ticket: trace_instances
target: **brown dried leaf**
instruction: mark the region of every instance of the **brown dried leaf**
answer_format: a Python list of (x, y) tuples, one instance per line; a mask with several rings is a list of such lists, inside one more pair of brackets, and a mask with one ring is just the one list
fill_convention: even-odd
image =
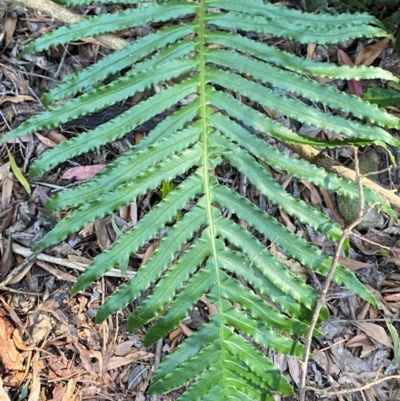
[(75, 396), (73, 394), (76, 384), (76, 379), (73, 378), (68, 381), (68, 382), (65, 394), (63, 396), (61, 401), (73, 401), (75, 400)]
[(390, 302), (399, 302), (400, 300), (400, 293), (396, 293), (394, 294), (388, 295), (384, 297), (385, 301)]
[(2, 181), (5, 177), (9, 176), (10, 172), (10, 162), (8, 162), (0, 166), (0, 181)]
[(289, 370), (289, 372), (293, 380), (296, 384), (298, 387), (300, 383), (300, 369), (299, 362), (297, 358), (292, 356), (286, 356), (287, 361)]
[(318, 210), (322, 210), (322, 200), (319, 194), (314, 185), (304, 180), (301, 180), (301, 183), (310, 191), (311, 195), (310, 199), (313, 206), (317, 208)]
[(110, 238), (108, 234), (107, 228), (105, 223), (105, 219), (97, 219), (94, 224), (97, 241), (101, 250), (104, 250), (110, 248), (111, 244), (111, 242)]
[(35, 354), (37, 355), (32, 362), (33, 370), (32, 380), (30, 385), (30, 389), (28, 401), (41, 401), (40, 394), (41, 385), (40, 381), (39, 370), (37, 366), (37, 361), (39, 354)]
[(103, 164), (99, 164), (97, 165), (85, 166), (75, 167), (71, 168), (64, 172), (64, 173), (61, 177), (61, 179), (70, 179), (74, 178), (78, 180), (87, 180), (91, 178), (105, 167), (105, 165)]
[(307, 59), (314, 60), (315, 60), (315, 52), (317, 45), (314, 43), (309, 43), (307, 47)]
[(6, 49), (10, 43), (16, 27), (17, 19), (8, 14), (6, 20), (4, 24), (5, 40), (5, 44), (4, 49)]
[(7, 209), (11, 206), (11, 201), (10, 203), (13, 187), (13, 181), (10, 177), (5, 177), (2, 183), (2, 191), (1, 205), (2, 211), (6, 210)]
[(30, 343), (36, 345), (44, 340), (52, 330), (53, 328), (53, 324), (51, 319), (48, 315), (44, 313), (40, 313), (35, 322), (33, 325), (32, 332), (32, 337)]
[(129, 354), (130, 353), (133, 346), (136, 341), (134, 340), (130, 340), (121, 343), (117, 345), (114, 351), (114, 355), (117, 356), (121, 356), (123, 357)]
[(2, 104), (8, 102), (17, 103), (21, 103), (27, 101), (32, 101), (36, 100), (32, 97), (27, 95), (17, 95), (15, 96), (5, 96), (0, 100), (0, 104)]
[(288, 230), (294, 233), (297, 230), (295, 225), (291, 222), (290, 218), (283, 210), (279, 209), (279, 212), (284, 222), (284, 224)]
[(371, 345), (371, 342), (369, 338), (366, 334), (361, 334), (357, 335), (351, 339), (346, 343), (346, 347), (362, 347)]
[(179, 324), (178, 326), (182, 332), (187, 336), (185, 337), (190, 337), (193, 333), (193, 331), (188, 327), (184, 324), (180, 323), (182, 324)]
[(63, 399), (63, 397), (66, 391), (66, 388), (63, 383), (57, 383), (52, 393), (53, 397), (50, 401), (62, 401)]
[(357, 327), (361, 329), (366, 334), (370, 337), (382, 344), (387, 346), (388, 347), (393, 348), (392, 340), (391, 339), (386, 332), (384, 328), (376, 324), (367, 322), (354, 322), (353, 324)]
[[(11, 272), (9, 276), (8, 278), (7, 276), (7, 284), (15, 284), (21, 281), (26, 275), (30, 270), (33, 265), (33, 263), (29, 263), (24, 266), (23, 267), (21, 270), (17, 271), (14, 268)], [(11, 278), (9, 277), (12, 276)]]
[(154, 252), (158, 245), (158, 241), (154, 241), (154, 242), (150, 244), (150, 245), (146, 250), (143, 256), (143, 258), (141, 262), (141, 266), (142, 266), (147, 262)]
[(10, 239), (6, 242), (6, 246), (4, 252), (0, 261), (0, 273), (1, 279), (4, 279), (7, 275), (8, 274), (13, 263), (12, 246), (12, 240)]
[(215, 304), (209, 302), (205, 294), (204, 293), (200, 299), (203, 303), (207, 306), (210, 319), (219, 312)]
[(374, 44), (367, 46), (361, 50), (358, 54), (356, 58), (355, 65), (359, 65), (370, 66), (381, 54), (388, 46), (390, 39), (385, 37), (384, 39)]
[(13, 328), (10, 321), (6, 318), (6, 311), (2, 308), (0, 308), (0, 359), (6, 370), (23, 370), (23, 357), (17, 350), (13, 341), (11, 337), (14, 329)]
[(359, 270), (365, 268), (369, 268), (373, 266), (373, 263), (367, 263), (354, 260), (347, 260), (347, 259), (343, 257), (339, 257), (339, 263), (343, 265), (349, 269), (353, 271)]
[(26, 82), (22, 79), (14, 72), (2, 66), (0, 66), (0, 71), (12, 82), (13, 82), (17, 83), (20, 94), (21, 95), (25, 95), (28, 91), (28, 86)]
[(112, 357), (108, 362), (106, 369), (109, 370), (116, 369), (122, 366), (124, 366), (130, 363), (145, 359), (153, 358), (154, 354), (146, 352), (147, 351), (136, 351), (134, 352), (129, 354), (124, 357)]
[(63, 142), (63, 141), (67, 141), (67, 138), (63, 135), (59, 133), (56, 131), (52, 130), (47, 134), (47, 138), (51, 140), (55, 143), (57, 144)]
[(43, 269), (54, 275), (58, 280), (73, 282), (75, 283), (77, 281), (76, 277), (68, 273), (58, 269), (45, 262), (37, 260), (35, 263)]
[(57, 144), (47, 137), (44, 136), (38, 133), (35, 133), (36, 137), (45, 145), (50, 148), (54, 148)]

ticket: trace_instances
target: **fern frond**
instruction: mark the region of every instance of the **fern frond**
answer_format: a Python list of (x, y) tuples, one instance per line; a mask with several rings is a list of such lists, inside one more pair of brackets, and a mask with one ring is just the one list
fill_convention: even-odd
[(235, 327), (241, 332), (252, 337), (257, 343), (280, 353), (301, 357), (304, 353), (304, 347), (300, 344), (272, 330), (262, 323), (259, 322), (244, 312), (239, 310), (231, 305), (227, 300), (222, 302), (223, 307), (221, 311), (224, 318), (224, 324)]
[[(129, 75), (139, 71), (144, 68), (148, 68), (173, 59), (180, 58), (194, 51), (194, 43), (187, 41), (179, 42), (171, 46), (167, 46), (192, 33), (193, 33), (193, 27), (181, 26), (174, 26), (149, 35), (131, 44), (120, 50), (113, 53), (108, 57), (102, 59), (93, 65), (68, 76), (59, 84), (44, 95), (41, 100), (46, 107), (51, 104), (68, 97), (74, 95), (88, 87), (104, 80), (112, 74), (116, 73), (147, 56), (154, 51), (168, 47), (155, 55), (150, 62), (147, 60), (145, 65), (141, 62), (131, 69)], [(165, 55), (170, 56), (165, 59)]]
[(79, 22), (66, 26), (61, 27), (44, 36), (39, 37), (25, 48), (22, 55), (36, 51), (46, 50), (52, 47), (72, 41), (127, 28), (153, 22), (163, 22), (192, 14), (196, 12), (197, 6), (194, 4), (170, 1), (169, 4), (158, 4), (150, 3), (149, 7), (119, 11), (111, 15), (107, 14), (87, 18)]
[[(1, 138), (0, 143), (38, 130), (52, 128), (81, 116), (100, 110), (145, 91), (145, 96), (128, 110), (111, 121), (62, 143), (35, 160), (30, 170), (30, 178), (37, 177), (62, 162), (122, 137), (149, 120), (163, 118), (141, 141), (111, 163), (85, 185), (58, 193), (47, 202), (46, 209), (51, 212), (71, 207), (70, 213), (35, 246), (36, 251), (53, 245), (97, 218), (109, 215), (165, 182), (175, 180), (173, 189), (129, 230), (119, 237), (111, 247), (98, 255), (77, 281), (72, 293), (82, 291), (116, 266), (125, 274), (131, 256), (158, 234), (162, 238), (152, 257), (99, 308), (96, 319), (99, 323), (151, 290), (129, 317), (128, 326), (132, 330), (151, 322), (144, 344), (153, 344), (181, 321), (204, 295), (214, 305), (209, 320), (164, 360), (154, 376), (150, 389), (151, 394), (167, 392), (192, 380), (192, 385), (180, 396), (181, 401), (274, 400), (273, 390), (289, 396), (294, 392), (287, 379), (258, 348), (263, 346), (285, 354), (299, 356), (305, 351), (297, 339), (308, 331), (318, 295), (309, 285), (292, 274), (269, 248), (272, 243), (290, 258), (322, 275), (327, 275), (333, 259), (288, 229), (277, 220), (218, 179), (219, 165), (227, 162), (247, 177), (249, 182), (273, 204), (292, 217), (336, 242), (343, 235), (342, 227), (304, 201), (295, 198), (276, 182), (270, 170), (279, 170), (332, 192), (354, 199), (359, 197), (358, 186), (305, 161), (289, 157), (272, 145), (276, 142), (307, 145), (319, 148), (336, 148), (346, 144), (400, 147), (400, 142), (384, 128), (400, 128), (399, 119), (379, 107), (315, 81), (312, 77), (352, 80), (381, 79), (399, 81), (394, 75), (379, 68), (340, 66), (308, 60), (259, 42), (258, 35), (270, 34), (307, 43), (329, 44), (360, 37), (389, 37), (378, 20), (365, 14), (341, 15), (310, 14), (257, 0), (165, 0), (161, 1), (110, 0), (134, 6), (123, 11), (94, 17), (55, 30), (33, 41), (23, 52), (40, 51), (66, 42), (129, 27), (150, 23), (153, 32), (90, 66), (69, 76), (43, 96), (44, 103), (51, 108), (25, 122)], [(305, 124), (327, 130), (340, 136), (332, 140), (312, 138), (288, 128), (265, 113), (266, 109)], [(375, 298), (348, 269), (339, 264), (333, 279), (376, 307)], [(395, 217), (389, 205), (373, 192), (364, 188), (365, 202)], [(65, 0), (64, 4), (79, 5), (89, 4), (92, 0)], [(328, 308), (322, 307), (318, 324), (328, 317)], [(238, 218), (246, 223), (249, 230), (238, 224)], [(346, 241), (343, 249), (349, 252), (350, 242)], [(317, 326), (313, 335), (321, 335)], [(160, 90), (149, 90), (155, 84)]]
[[(258, 159), (263, 161), (277, 169), (285, 171), (291, 175), (298, 178), (303, 179), (325, 189), (335, 192), (345, 193), (351, 199), (357, 199), (359, 195), (358, 191), (358, 187), (355, 183), (349, 182), (331, 173), (327, 173), (324, 169), (319, 168), (314, 165), (302, 160), (290, 157), (249, 132), (233, 121), (218, 113), (213, 116), (213, 123), (215, 128), (221, 133), (235, 143), (245, 148)], [(364, 191), (365, 202), (370, 205), (384, 202), (379, 196), (367, 188)], [(390, 212), (390, 207), (386, 202), (381, 206), (386, 212)]]
[(254, 16), (262, 16), (269, 20), (277, 20), (281, 23), (289, 24), (299, 26), (307, 26), (317, 30), (322, 29), (331, 30), (337, 28), (369, 24), (376, 25), (384, 29), (385, 28), (382, 22), (376, 18), (367, 14), (360, 14), (362, 13), (348, 15), (344, 14), (340, 19), (328, 14), (318, 14), (305, 13), (298, 10), (281, 7), (280, 5), (266, 4), (261, 0), (248, 0), (245, 4), (239, 0), (213, 0), (211, 3), (212, 6), (227, 10)]
[[(326, 275), (332, 263), (332, 259), (326, 256), (317, 248), (308, 244), (304, 239), (299, 237), (291, 232), (285, 227), (266, 213), (262, 211), (250, 202), (233, 191), (224, 186), (220, 186), (214, 189), (213, 194), (215, 201), (233, 212), (241, 219), (247, 222), (265, 236), (269, 240), (279, 246), (285, 251), (302, 264), (312, 269), (321, 274)], [(339, 264), (334, 275), (334, 281), (350, 289), (362, 298), (376, 306), (376, 301), (373, 296), (358, 280), (352, 272)]]
[(208, 40), (221, 46), (227, 47), (240, 52), (250, 54), (257, 58), (288, 70), (307, 75), (323, 77), (334, 79), (356, 80), (381, 79), (398, 82), (398, 78), (388, 71), (374, 67), (356, 66), (352, 67), (346, 66), (340, 66), (330, 63), (322, 63), (312, 60), (301, 58), (295, 55), (266, 44), (258, 42), (244, 36), (239, 35), (233, 36), (227, 32), (214, 31), (208, 35)]
[[(211, 15), (207, 17), (207, 22), (226, 29), (251, 31), (260, 34), (273, 34), (280, 36), (306, 44), (316, 40), (318, 37), (318, 43), (323, 44), (330, 44), (360, 37), (360, 26), (348, 26), (344, 29), (340, 25), (334, 28), (328, 30), (322, 29), (316, 29), (315, 32), (310, 32), (309, 26), (298, 24), (293, 25), (287, 20), (280, 21), (276, 19), (268, 19), (264, 17), (256, 16), (234, 12), (217, 15)], [(363, 25), (362, 32), (362, 36), (367, 38), (382, 37), (392, 37), (383, 29), (368, 25)]]
[(170, 235), (164, 238), (154, 255), (138, 273), (135, 278), (122, 286), (110, 297), (106, 301), (100, 308), (96, 317), (98, 321), (103, 321), (111, 314), (121, 309), (134, 299), (162, 274), (172, 260), (173, 256), (181, 247), (194, 233), (202, 225), (206, 223), (206, 219), (204, 215), (204, 209), (198, 204), (170, 229)]
[(159, 82), (164, 79), (170, 79), (190, 72), (195, 68), (196, 64), (195, 60), (186, 58), (172, 61), (160, 66), (160, 65), (153, 67), (153, 71), (150, 76), (148, 71), (141, 71), (134, 75), (121, 78), (116, 81), (82, 96), (78, 98), (70, 100), (62, 104), (31, 118), (22, 124), (15, 130), (10, 132), (3, 137), (3, 140), (8, 140), (18, 136), (24, 135), (43, 128), (53, 128), (74, 118), (80, 117), (89, 113), (100, 110), (117, 102), (121, 101), (138, 92), (145, 90), (153, 84)]
[[(153, 144), (157, 145), (157, 140), (163, 140), (162, 134), (167, 131), (174, 135), (178, 131), (187, 123), (196, 117), (198, 106), (193, 102), (176, 113), (173, 118), (168, 117), (149, 133), (149, 135), (127, 152), (100, 172), (89, 182), (85, 185), (56, 194), (54, 197), (50, 198), (46, 204), (46, 208), (50, 213), (71, 206), (75, 207), (85, 202), (101, 196), (111, 191), (119, 185), (131, 178), (129, 160), (133, 158), (138, 165), (145, 149)], [(189, 129), (189, 135), (190, 137), (193, 132)], [(174, 146), (170, 142), (169, 146)], [(151, 156), (157, 158), (155, 154)], [(185, 142), (183, 137), (181, 141)], [(147, 161), (143, 160), (144, 164)], [(126, 172), (124, 173), (126, 167)]]
[[(166, 273), (161, 281), (157, 284), (152, 293), (136, 310), (129, 318), (128, 327), (132, 331), (150, 321), (160, 313), (163, 309), (173, 298), (184, 282), (188, 280), (190, 275), (194, 273), (197, 268), (208, 256), (212, 254), (211, 244), (208, 238), (199, 238), (182, 256)], [(223, 248), (222, 242), (217, 248)]]
[(40, 250), (60, 241), (70, 234), (82, 228), (90, 222), (98, 218), (103, 217), (108, 213), (116, 211), (125, 205), (135, 200), (139, 196), (144, 194), (147, 190), (159, 186), (162, 182), (171, 180), (177, 176), (184, 173), (195, 165), (200, 163), (201, 149), (197, 146), (191, 148), (172, 156), (168, 159), (148, 169), (134, 180), (119, 186), (116, 190), (104, 195), (100, 198), (84, 204), (80, 206), (63, 220), (35, 246), (35, 250)]
[(244, 152), (236, 150), (235, 154), (229, 153), (226, 157), (234, 167), (243, 172), (248, 178), (261, 192), (265, 196), (271, 200), (275, 204), (279, 205), (287, 213), (299, 219), (303, 223), (308, 224), (328, 237), (334, 240), (338, 241), (342, 234), (342, 230), (338, 224), (333, 222), (330, 218), (315, 209), (303, 201), (295, 198), (286, 192), (266, 171), (262, 166), (258, 164), (254, 158)]
[[(167, 109), (194, 92), (193, 82), (188, 80), (167, 89), (133, 107), (121, 115), (104, 124), (100, 125), (97, 129), (84, 133), (66, 142), (61, 143), (58, 147), (52, 149), (34, 162), (29, 171), (29, 176), (34, 178), (40, 175), (52, 167), (57, 165), (66, 160), (99, 147), (100, 146), (116, 140), (137, 126), (147, 121), (159, 112)], [(180, 138), (179, 142), (174, 144), (182, 148), (189, 146), (200, 132), (199, 124), (191, 126), (188, 130), (179, 134)], [(168, 146), (165, 144), (158, 144), (161, 154), (159, 157), (155, 156), (148, 159), (144, 168), (149, 167), (166, 158), (179, 149)], [(127, 152), (124, 157), (131, 176), (134, 176), (144, 170), (137, 170), (132, 173), (132, 166), (133, 158), (129, 155), (136, 152)], [(120, 184), (124, 179), (123, 169), (114, 170), (118, 175), (117, 179)], [(153, 150), (147, 147), (147, 155), (152, 154)], [(135, 157), (135, 165), (139, 159)], [(112, 177), (108, 177), (110, 183)], [(79, 199), (80, 203), (85, 200)], [(188, 144), (184, 147), (185, 142)]]
[[(218, 50), (212, 52), (208, 55), (210, 62), (235, 70), (242, 74), (253, 77), (254, 79), (277, 88), (287, 91), (308, 99), (311, 101), (318, 102), (337, 110), (352, 114), (359, 118), (365, 119), (368, 118), (378, 124), (384, 126), (390, 126), (392, 120), (398, 126), (399, 121), (389, 114), (370, 103), (365, 103), (358, 97), (341, 92), (333, 87), (327, 86), (307, 78), (305, 78), (278, 68), (266, 63), (254, 60), (239, 54), (224, 50)], [(348, 126), (351, 122), (344, 118), (333, 118), (333, 116), (324, 117), (327, 125), (332, 131), (346, 135), (360, 138), (371, 139), (378, 136), (372, 128), (370, 136), (363, 136), (363, 126), (352, 124), (351, 128), (346, 133), (337, 128), (335, 130), (335, 125), (343, 125)], [(394, 139), (386, 132), (381, 130), (379, 137), (384, 138), (386, 142)], [(360, 107), (353, 109), (355, 103), (359, 103)], [(351, 132), (358, 127), (358, 132)], [(336, 119), (337, 123), (333, 123)]]

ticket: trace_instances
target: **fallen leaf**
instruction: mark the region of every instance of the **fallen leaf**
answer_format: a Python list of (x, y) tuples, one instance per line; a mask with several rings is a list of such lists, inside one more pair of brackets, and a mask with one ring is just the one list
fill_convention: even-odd
[[(350, 80), (346, 82), (348, 82), (348, 86), (351, 93), (356, 96), (361, 97), (363, 96), (362, 83), (359, 81), (354, 80)], [(340, 64), (342, 64), (350, 66), (354, 66), (353, 62), (350, 58), (344, 51), (339, 49), (338, 52), (338, 59)]]
[[(16, 83), (18, 87), (20, 95), (25, 95), (28, 91), (28, 86), (24, 79), (20, 78), (15, 72), (2, 66), (0, 66), (0, 71), (12, 82)], [(6, 116), (7, 120), (8, 119), (10, 117)]]
[(128, 390), (132, 391), (135, 387), (136, 387), (146, 378), (146, 374), (148, 369), (148, 367), (144, 367), (140, 365), (137, 365), (130, 373), (128, 381)]
[(5, 96), (0, 100), (0, 104), (2, 104), (7, 102), (16, 103), (21, 103), (27, 101), (32, 101), (36, 100), (32, 97), (27, 95), (18, 95), (16, 96)]
[(296, 357), (290, 356), (287, 355), (286, 357), (290, 374), (293, 380), (296, 384), (298, 387), (300, 383), (300, 368), (298, 359)]
[(86, 180), (91, 178), (105, 167), (105, 165), (103, 164), (97, 164), (99, 165), (85, 166), (75, 167), (71, 168), (64, 172), (64, 173), (61, 177), (61, 179), (70, 179), (74, 178), (78, 180)]
[(114, 355), (117, 356), (121, 356), (123, 357), (127, 355), (131, 352), (132, 348), (136, 341), (134, 340), (128, 340), (117, 345), (114, 351)]
[(387, 48), (390, 40), (389, 38), (384, 38), (384, 39), (374, 44), (364, 47), (358, 54), (356, 58), (355, 65), (360, 65), (369, 66), (381, 55), (382, 51)]
[(30, 389), (28, 401), (40, 401), (40, 393), (41, 385), (39, 371), (37, 363), (39, 354), (36, 354), (34, 360), (32, 360), (32, 365), (33, 369), (32, 380), (30, 385)]
[(8, 162), (0, 166), (0, 181), (2, 181), (5, 177), (9, 176), (10, 170), (10, 163)]
[(7, 151), (11, 168), (12, 171), (17, 179), (30, 196), (31, 192), (30, 187), (28, 182), (18, 167), (13, 156), (7, 147)]
[(12, 193), (13, 185), (13, 180), (9, 177), (5, 177), (5, 178), (2, 183), (1, 194), (2, 195), (1, 200), (1, 208), (3, 211), (8, 209), (11, 205), (11, 201), (10, 203)]
[(399, 302), (400, 300), (400, 293), (398, 293), (394, 294), (388, 295), (384, 297), (385, 301), (390, 302)]
[(343, 257), (339, 257), (339, 263), (343, 265), (349, 269), (353, 271), (356, 271), (360, 269), (369, 268), (373, 266), (373, 263), (367, 263), (354, 260), (347, 260), (347, 259)]
[(61, 401), (71, 401), (75, 400), (75, 397), (73, 395), (74, 390), (76, 385), (76, 379), (73, 378), (68, 381), (68, 382), (65, 394), (63, 396)]
[(67, 138), (63, 135), (59, 133), (56, 131), (52, 130), (47, 134), (47, 138), (51, 140), (57, 144), (63, 142), (63, 141), (67, 141)]
[(392, 342), (390, 338), (387, 334), (384, 328), (376, 324), (367, 322), (355, 322), (351, 324), (353, 324), (357, 327), (361, 329), (366, 334), (370, 337), (382, 344), (387, 346), (388, 347), (393, 348), (393, 346)]
[(122, 357), (111, 357), (107, 364), (107, 371), (109, 370), (116, 369), (122, 366), (124, 366), (130, 363), (145, 359), (153, 358), (154, 354), (149, 353), (145, 351), (137, 351)]
[(50, 139), (38, 133), (35, 133), (36, 137), (45, 145), (48, 147), (53, 148), (57, 145), (57, 144)]
[(24, 358), (17, 350), (13, 341), (11, 337), (14, 329), (11, 323), (6, 316), (6, 311), (2, 308), (0, 308), (0, 359), (6, 370), (22, 370), (23, 366), (22, 362)]
[(6, 20), (4, 24), (5, 40), (5, 44), (4, 49), (6, 49), (11, 41), (13, 35), (16, 27), (17, 19), (8, 14)]
[(97, 219), (94, 224), (96, 236), (97, 238), (97, 242), (101, 250), (109, 249), (112, 243), (109, 236), (107, 228), (105, 223), (105, 219)]
[(346, 347), (350, 348), (351, 347), (362, 347), (371, 345), (371, 342), (369, 338), (365, 333), (357, 335), (351, 339), (347, 342), (346, 343)]
[(317, 45), (314, 43), (309, 43), (307, 47), (307, 59), (311, 60), (315, 60), (315, 52)]
[(66, 391), (66, 389), (63, 383), (57, 383), (54, 388), (52, 394), (53, 398), (50, 400), (48, 401), (62, 401), (63, 399), (63, 397)]

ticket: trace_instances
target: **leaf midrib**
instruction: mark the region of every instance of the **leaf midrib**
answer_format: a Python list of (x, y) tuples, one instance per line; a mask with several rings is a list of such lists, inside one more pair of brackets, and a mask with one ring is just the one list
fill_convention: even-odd
[[(222, 308), (222, 295), (220, 291), (221, 286), (219, 274), (216, 241), (216, 230), (214, 225), (212, 209), (211, 188), (209, 175), (210, 165), (208, 152), (209, 148), (208, 121), (206, 88), (207, 84), (206, 71), (205, 46), (206, 40), (205, 35), (207, 0), (199, 0), (198, 38), (199, 77), (200, 84), (199, 87), (201, 106), (200, 107), (200, 115), (202, 123), (202, 133), (201, 137), (202, 145), (202, 154), (203, 174), (206, 210), (207, 216), (207, 220), (209, 229), (213, 263), (215, 271), (215, 279), (216, 291), (218, 294), (218, 303), (217, 307), (219, 316), (219, 336), (218, 340), (220, 344), (221, 354), (221, 365), (225, 358), (223, 327), (222, 317), (220, 315)], [(222, 371), (224, 385), (223, 388), (227, 388), (227, 379), (224, 368)]]

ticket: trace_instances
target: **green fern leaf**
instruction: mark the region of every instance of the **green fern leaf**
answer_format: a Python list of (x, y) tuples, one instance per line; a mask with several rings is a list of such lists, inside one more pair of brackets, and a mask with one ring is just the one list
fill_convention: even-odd
[[(41, 99), (44, 105), (50, 105), (69, 96), (74, 95), (88, 87), (104, 80), (111, 75), (127, 67), (136, 62), (155, 50), (160, 49), (185, 37), (193, 32), (193, 27), (174, 26), (150, 35), (149, 35), (114, 53), (95, 64), (74, 74), (69, 75), (58, 85), (45, 94)], [(169, 60), (180, 58), (188, 54), (194, 50), (194, 44), (189, 42), (181, 42), (160, 52), (143, 66), (143, 63), (139, 63), (130, 70), (130, 75), (141, 70), (143, 67), (147, 68)], [(168, 59), (164, 58), (166, 54), (170, 57)]]
[[(277, 170), (354, 200), (359, 198), (358, 186), (305, 161), (289, 157), (272, 145), (275, 141), (323, 148), (337, 148), (344, 145), (398, 147), (400, 143), (384, 128), (400, 128), (399, 119), (381, 108), (316, 81), (312, 77), (352, 80), (380, 79), (399, 82), (392, 74), (379, 68), (339, 66), (305, 59), (260, 42), (259, 35), (270, 34), (305, 43), (331, 44), (349, 39), (389, 37), (378, 20), (365, 14), (330, 15), (305, 13), (259, 0), (161, 0), (110, 0), (133, 6), (117, 13), (91, 17), (41, 36), (26, 47), (23, 53), (44, 50), (70, 41), (143, 24), (151, 24), (152, 33), (113, 53), (87, 68), (70, 75), (42, 97), (48, 110), (31, 118), (1, 138), (0, 143), (39, 130), (52, 128), (79, 117), (105, 108), (145, 90), (143, 99), (111, 121), (62, 143), (34, 161), (29, 172), (32, 179), (75, 156), (98, 148), (126, 135), (140, 125), (161, 115), (163, 119), (141, 141), (110, 163), (89, 182), (57, 194), (48, 201), (46, 208), (49, 213), (71, 207), (71, 212), (35, 246), (37, 251), (57, 243), (95, 219), (109, 215), (165, 182), (173, 182), (169, 191), (134, 227), (119, 236), (110, 248), (100, 253), (80, 276), (73, 290), (74, 294), (85, 289), (116, 266), (125, 274), (131, 256), (157, 235), (163, 237), (153, 255), (100, 306), (95, 321), (101, 322), (140, 297), (141, 301), (127, 321), (130, 331), (150, 323), (144, 344), (151, 345), (179, 324), (204, 294), (214, 306), (209, 319), (161, 363), (152, 380), (149, 394), (163, 393), (192, 382), (179, 399), (183, 401), (250, 400), (274, 400), (273, 391), (290, 396), (294, 391), (281, 371), (259, 350), (260, 345), (288, 355), (301, 356), (305, 349), (297, 340), (307, 332), (319, 294), (282, 265), (268, 247), (272, 243), (290, 258), (321, 275), (327, 275), (333, 261), (324, 252), (290, 231), (275, 218), (221, 182), (218, 172), (221, 164), (228, 163), (247, 177), (249, 182), (272, 203), (297, 220), (337, 242), (342, 235), (342, 228), (323, 213), (287, 192), (274, 178), (271, 171)], [(288, 128), (263, 112), (266, 108), (301, 123), (321, 128), (339, 136), (332, 140), (312, 138)], [(375, 298), (351, 271), (338, 264), (333, 280), (376, 306)], [(396, 217), (388, 204), (373, 192), (364, 188), (366, 205), (378, 204), (382, 211)], [(320, 335), (319, 324), (330, 315), (323, 306), (314, 335)], [(90, 4), (92, 0), (66, 0), (63, 4), (78, 5)], [(237, 223), (239, 219), (247, 223), (248, 230)], [(346, 241), (343, 249), (349, 252), (350, 242)], [(154, 84), (160, 89), (153, 92), (149, 90)]]
[(117, 12), (112, 15), (106, 14), (88, 18), (76, 23), (56, 29), (47, 35), (41, 36), (25, 48), (21, 55), (36, 51), (45, 50), (58, 45), (71, 41), (126, 28), (152, 22), (161, 22), (195, 13), (196, 9), (196, 5), (179, 2), (169, 2), (169, 4), (150, 4), (149, 7), (137, 9), (130, 9)]
[(209, 34), (209, 40), (219, 45), (252, 55), (257, 58), (288, 70), (307, 75), (325, 77), (333, 79), (357, 80), (382, 79), (398, 82), (399, 78), (396, 77), (391, 73), (382, 69), (373, 67), (357, 66), (352, 67), (346, 66), (340, 66), (330, 63), (322, 63), (302, 58), (264, 43), (257, 42), (246, 37), (238, 35), (234, 36), (225, 32), (216, 31)]

